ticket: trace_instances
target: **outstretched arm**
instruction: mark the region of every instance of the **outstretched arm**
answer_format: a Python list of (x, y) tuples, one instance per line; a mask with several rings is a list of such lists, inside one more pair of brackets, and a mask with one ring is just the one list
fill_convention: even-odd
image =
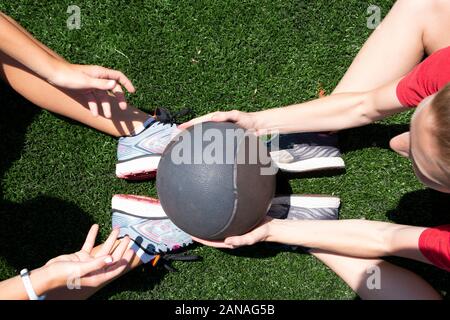
[(398, 256), (412, 259), (428, 263), (428, 261), (421, 253), (418, 246), (420, 235), (426, 228), (394, 224), (385, 222), (361, 220), (317, 221), (289, 221), (274, 220), (270, 225), (269, 232), (266, 241), (280, 242), (301, 245), (308, 247), (315, 248), (344, 255), (362, 258), (375, 258), (387, 256)]
[(30, 38), (29, 34), (24, 32), (18, 28), (11, 18), (2, 13), (0, 15), (0, 50), (6, 54), (19, 62), (47, 80), (51, 79), (56, 71), (58, 64), (62, 60), (56, 59), (55, 55), (50, 50), (46, 50), (44, 45), (41, 46), (37, 40)]
[(299, 104), (278, 108), (270, 109), (258, 112), (248, 113), (235, 110), (227, 112), (214, 112), (182, 124), (180, 128), (186, 128), (197, 123), (208, 121), (232, 121), (244, 128), (254, 130), (258, 133), (262, 134), (273, 131), (278, 131), (282, 133), (333, 131), (362, 126), (406, 110), (399, 101), (396, 94), (396, 89), (400, 79), (369, 92), (351, 93), (341, 93)]
[(52, 50), (42, 43), (37, 40), (25, 29), (13, 19), (5, 14), (1, 12), (0, 11), (0, 16), (7, 20), (13, 26), (18, 30), (24, 34), (26, 36), (38, 46), (44, 50), (50, 55), (54, 57), (56, 59), (62, 61), (66, 61), (65, 59)]
[(122, 72), (98, 66), (82, 65), (71, 64), (34, 38), (11, 18), (0, 12), (0, 52), (7, 56), (47, 82), (62, 88), (78, 90), (82, 90), (89, 99), (89, 107), (94, 116), (98, 115), (97, 95), (102, 104), (102, 108), (106, 118), (111, 118), (111, 108), (109, 102), (108, 94), (105, 90), (110, 90), (109, 94), (117, 97), (119, 101), (119, 107), (124, 110), (128, 107), (124, 97), (123, 88), (130, 92), (135, 92), (135, 89), (131, 82)]
[(418, 245), (420, 235), (426, 228), (373, 221), (359, 220), (320, 221), (302, 220), (289, 220), (267, 219), (264, 223), (245, 235), (227, 238), (224, 242), (214, 242), (195, 239), (197, 241), (207, 245), (226, 248), (234, 248), (245, 245), (251, 245), (260, 241), (275, 242), (308, 247), (347, 256), (362, 258), (377, 258), (387, 256), (398, 256), (430, 263), (422, 254)]

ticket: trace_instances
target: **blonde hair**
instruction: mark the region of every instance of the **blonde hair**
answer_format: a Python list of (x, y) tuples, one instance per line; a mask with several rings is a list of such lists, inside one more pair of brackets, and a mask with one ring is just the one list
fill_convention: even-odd
[(438, 162), (446, 175), (446, 186), (450, 188), (450, 82), (443, 88), (442, 88), (434, 98), (430, 106), (435, 126), (433, 129), (435, 135), (440, 156), (441, 156)]

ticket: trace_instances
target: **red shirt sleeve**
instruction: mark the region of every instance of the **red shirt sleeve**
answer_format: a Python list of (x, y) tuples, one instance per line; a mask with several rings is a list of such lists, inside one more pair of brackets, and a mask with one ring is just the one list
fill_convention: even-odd
[(437, 92), (447, 84), (450, 82), (450, 45), (449, 47), (436, 51), (418, 65), (407, 75), (399, 82), (396, 92), (399, 100), (404, 107), (415, 107), (425, 98)]
[(422, 253), (431, 263), (440, 268), (450, 272), (450, 225), (446, 225), (437, 227), (425, 229), (421, 234), (419, 238), (419, 248)]

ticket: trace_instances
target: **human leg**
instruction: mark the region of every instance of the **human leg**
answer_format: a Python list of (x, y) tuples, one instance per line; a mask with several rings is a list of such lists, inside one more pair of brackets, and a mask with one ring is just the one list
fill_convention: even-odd
[(448, 18), (450, 11), (450, 5), (448, 1), (434, 0), (427, 1), (419, 0), (398, 0), (380, 25), (370, 36), (333, 92), (334, 93), (369, 91), (382, 85), (400, 78), (409, 72), (420, 62), (425, 54), (430, 54), (439, 49), (450, 45), (450, 36), (448, 32), (450, 25)]
[(363, 299), (400, 299), (404, 300), (411, 299), (425, 299), (430, 300), (442, 299), (439, 293), (433, 288), (423, 279), (414, 273), (408, 270), (395, 265), (381, 259), (364, 259), (339, 255), (328, 252), (316, 250), (312, 250), (311, 254), (328, 266), (332, 270), (354, 291)]

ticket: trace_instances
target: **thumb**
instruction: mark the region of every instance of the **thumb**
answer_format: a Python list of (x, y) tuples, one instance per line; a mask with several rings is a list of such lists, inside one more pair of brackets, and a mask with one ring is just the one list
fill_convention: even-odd
[(233, 237), (226, 238), (224, 242), (227, 245), (234, 247), (239, 247), (244, 245), (248, 245), (247, 240), (246, 242), (243, 236), (231, 236)]
[(210, 121), (213, 116), (214, 113), (210, 113), (193, 119), (189, 121), (179, 125), (178, 128), (183, 130), (188, 128), (194, 125), (205, 122)]
[(230, 121), (234, 122), (238, 122), (240, 121), (242, 116), (244, 113), (240, 111), (236, 110), (231, 110), (233, 111), (219, 112), (221, 111), (213, 113), (212, 116), (211, 121), (219, 122)]
[(216, 122), (223, 122), (228, 121), (230, 120), (235, 121), (233, 117), (227, 112), (216, 112), (211, 115), (211, 119), (209, 120)]
[(90, 79), (87, 84), (93, 89), (104, 90), (111, 90), (115, 88), (117, 84), (115, 80), (100, 79), (94, 78), (90, 78)]
[(99, 257), (93, 260), (87, 262), (83, 262), (80, 267), (80, 271), (82, 277), (90, 273), (96, 272), (97, 271), (113, 263), (113, 260), (111, 256), (102, 256), (104, 257)]
[(230, 245), (234, 247), (247, 246), (252, 245), (262, 240), (259, 230), (256, 229), (244, 235), (229, 237), (225, 239), (225, 244)]

